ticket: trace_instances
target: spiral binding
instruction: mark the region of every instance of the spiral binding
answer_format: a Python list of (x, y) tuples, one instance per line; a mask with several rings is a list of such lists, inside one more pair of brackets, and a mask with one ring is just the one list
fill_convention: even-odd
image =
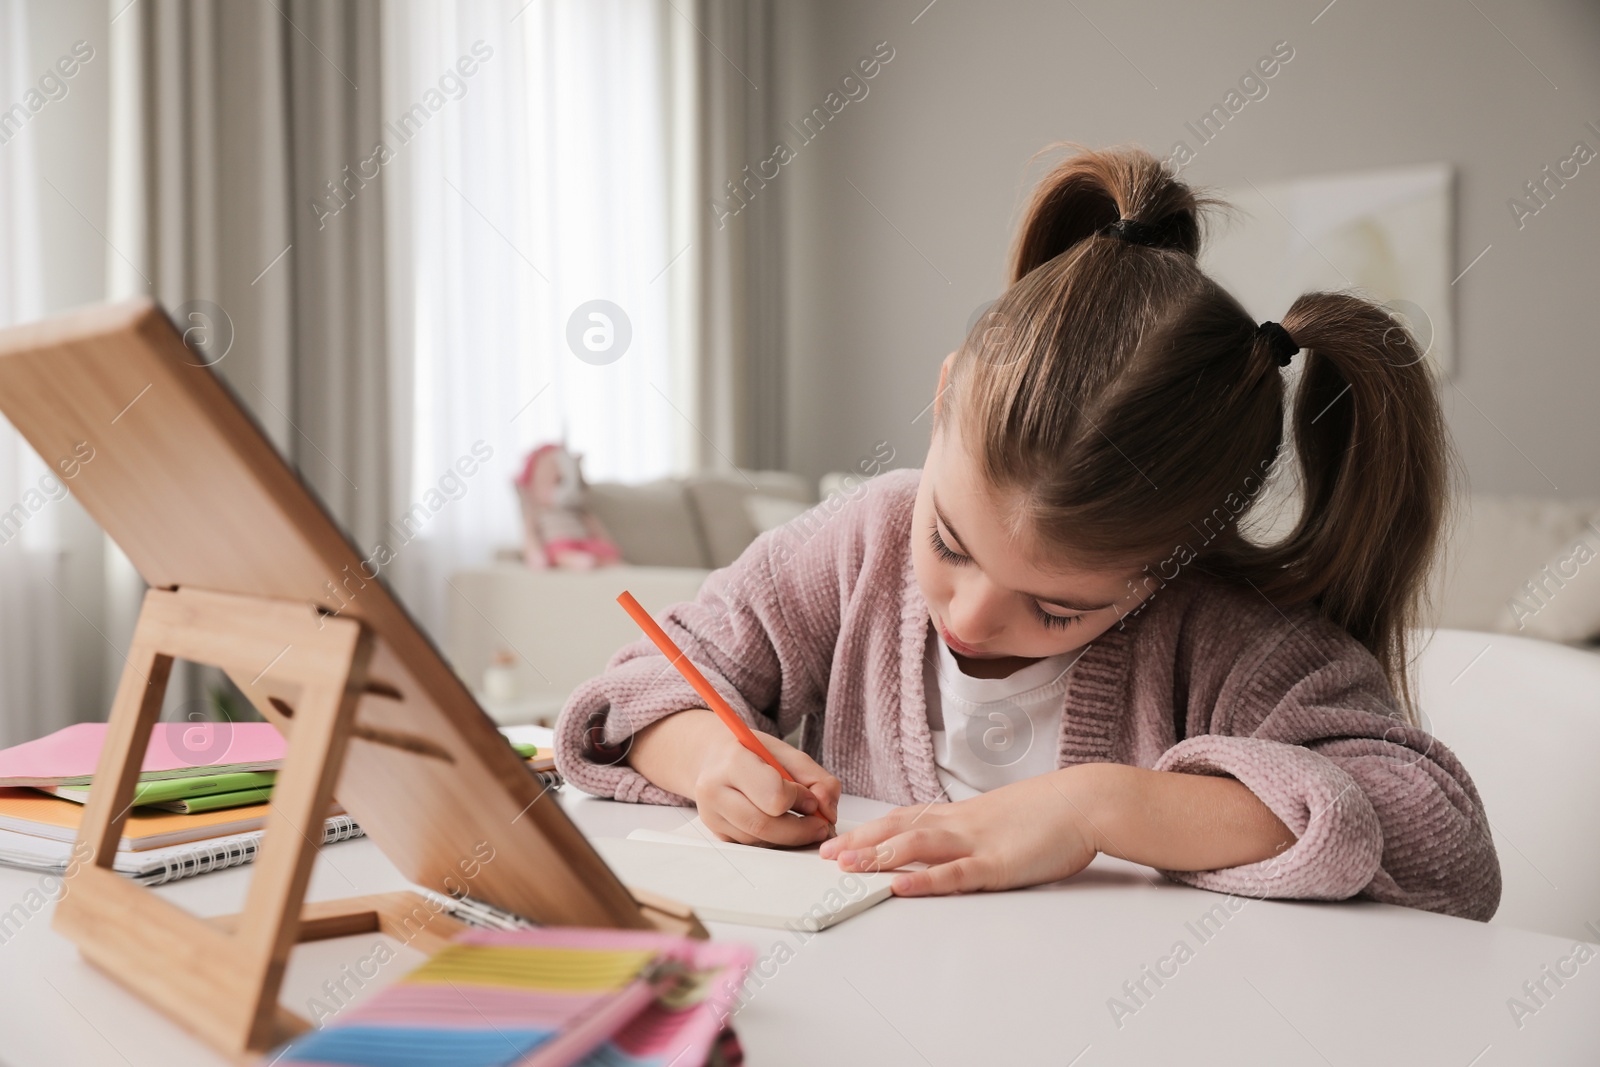
[[(253, 832), (202, 842), (172, 856), (158, 867), (132, 874), (133, 880), (148, 887), (251, 862), (259, 850), (264, 831)], [(348, 814), (329, 817), (325, 824), (322, 844), (329, 844), (364, 836), (362, 828)]]

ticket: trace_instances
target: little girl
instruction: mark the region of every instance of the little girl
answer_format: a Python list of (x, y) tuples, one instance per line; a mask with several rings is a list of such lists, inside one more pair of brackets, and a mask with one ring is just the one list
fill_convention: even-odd
[[(1104, 852), (1155, 867), (1186, 884), (1244, 895), (1332, 900), (1355, 896), (1487, 920), (1499, 904), (1500, 869), (1480, 799), (1460, 762), (1414, 722), (1407, 653), (1446, 504), (1447, 446), (1431, 378), (1406, 330), (1380, 307), (1347, 294), (1303, 294), (1279, 323), (1257, 323), (1196, 265), (1203, 200), (1141, 150), (1084, 151), (1061, 164), (1037, 188), (1016, 245), (1009, 289), (942, 367), (926, 466), (877, 476), (843, 508), (820, 509), (764, 536), (660, 621), (798, 782), (793, 785), (740, 745), (647, 640), (628, 646), (571, 697), (558, 722), (557, 765), (577, 787), (621, 800), (694, 805), (713, 832), (740, 843), (815, 843), (848, 871), (927, 863), (893, 878), (904, 895), (1003, 889), (1064, 879)], [(1285, 539), (1263, 547), (1238, 529), (1269, 473), (1295, 465), (1304, 508)], [(905, 806), (830, 840), (841, 791)], [(1299, 388), (1286, 398), (1285, 369), (1299, 361)], [(1285, 405), (1292, 404), (1292, 452), (1283, 446)]]

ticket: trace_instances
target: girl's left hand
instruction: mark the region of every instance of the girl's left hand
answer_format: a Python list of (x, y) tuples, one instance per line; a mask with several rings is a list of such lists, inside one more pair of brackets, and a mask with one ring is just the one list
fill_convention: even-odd
[(1075, 768), (1064, 768), (957, 802), (903, 807), (822, 844), (822, 858), (838, 860), (842, 870), (880, 871), (919, 861), (930, 865), (925, 870), (898, 873), (892, 881), (893, 894), (907, 896), (1008, 889), (1051, 882), (1073, 875), (1089, 864), (1099, 850), (1094, 827), (1084, 812), (1088, 805), (1079, 794)]

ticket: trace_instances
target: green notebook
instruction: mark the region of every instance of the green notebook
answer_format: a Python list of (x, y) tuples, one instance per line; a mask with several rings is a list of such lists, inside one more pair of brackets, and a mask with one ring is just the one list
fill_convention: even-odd
[[(134, 804), (144, 806), (205, 796), (272, 787), (275, 781), (276, 771), (258, 771), (254, 772), (236, 772), (142, 781), (136, 786)], [(38, 787), (55, 796), (85, 804), (91, 795), (92, 786)], [(264, 798), (258, 797), (248, 803), (258, 803)], [(217, 805), (221, 807), (238, 805)]]
[(192, 797), (150, 805), (167, 811), (189, 814), (264, 803), (270, 799), (272, 790), (271, 785), (238, 791)]

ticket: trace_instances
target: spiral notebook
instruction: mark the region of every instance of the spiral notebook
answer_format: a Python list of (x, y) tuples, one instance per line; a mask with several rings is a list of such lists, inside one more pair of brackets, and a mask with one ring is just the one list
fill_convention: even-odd
[[(112, 865), (115, 870), (143, 884), (157, 885), (179, 879), (252, 862), (266, 831), (256, 830), (141, 851), (119, 850)], [(0, 829), (0, 864), (58, 875), (64, 873), (72, 861), (74, 843)], [(326, 819), (322, 844), (329, 844), (363, 836), (362, 828), (349, 815), (337, 815)]]

